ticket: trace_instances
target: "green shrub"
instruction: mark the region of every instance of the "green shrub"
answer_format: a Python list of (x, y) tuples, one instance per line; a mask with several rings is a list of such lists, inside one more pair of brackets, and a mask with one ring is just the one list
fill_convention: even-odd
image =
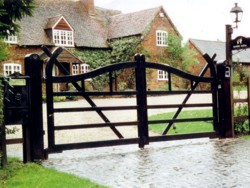
[[(246, 134), (249, 130), (249, 124), (248, 120), (239, 120), (235, 119), (234, 124), (234, 130), (236, 134)], [(248, 108), (247, 104), (239, 104), (239, 105), (235, 107), (234, 112), (234, 116), (237, 117), (244, 116), (248, 116)]]

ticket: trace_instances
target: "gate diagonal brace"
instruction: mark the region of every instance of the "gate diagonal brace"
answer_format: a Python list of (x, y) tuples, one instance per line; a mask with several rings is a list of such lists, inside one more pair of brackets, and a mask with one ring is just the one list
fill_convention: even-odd
[[(214, 74), (215, 73), (210, 62), (214, 62), (214, 60), (216, 56), (216, 55), (215, 53), (211, 59), (211, 61), (207, 61), (208, 62), (204, 67), (202, 71), (200, 72), (199, 76), (202, 77), (204, 76), (208, 69), (209, 67), (211, 70), (212, 74)], [(192, 84), (190, 92), (189, 92), (185, 98), (182, 103), (182, 105), (186, 104), (190, 97), (191, 97), (192, 93), (192, 91), (194, 91), (200, 82), (196, 82)], [(174, 123), (174, 121), (171, 122), (167, 124), (165, 129), (162, 134), (162, 135), (166, 135), (169, 130)], [(184, 107), (179, 107), (175, 114), (174, 114), (172, 118), (173, 120), (177, 119), (177, 118), (181, 112), (183, 108)], [(208, 56), (209, 55), (205, 54), (203, 56), (204, 58)], [(207, 60), (207, 58), (205, 59)]]
[[(55, 57), (51, 59), (59, 69), (65, 75), (70, 75), (70, 74)], [(103, 120), (105, 123), (109, 124), (110, 122), (110, 121), (101, 110), (95, 109), (97, 110), (95, 110), (98, 114)], [(124, 138), (122, 134), (114, 127), (116, 126), (110, 125), (109, 126), (116, 135), (117, 137), (121, 139)], [(53, 53), (51, 53), (51, 52), (46, 46), (42, 46), (42, 50), (43, 50), (49, 58), (54, 57)], [(96, 107), (96, 105), (90, 97), (86, 95), (82, 95), (91, 106), (92, 107)], [(82, 89), (80, 85), (76, 82), (72, 82), (73, 86), (79, 91), (82, 91)], [(57, 47), (60, 49), (60, 48), (62, 49), (61, 47)], [(61, 52), (63, 51), (59, 50), (61, 54)], [(57, 51), (56, 49), (55, 51)]]

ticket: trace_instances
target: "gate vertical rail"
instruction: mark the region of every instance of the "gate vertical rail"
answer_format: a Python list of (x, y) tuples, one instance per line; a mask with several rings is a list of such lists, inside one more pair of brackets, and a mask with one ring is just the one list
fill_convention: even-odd
[(214, 54), (212, 58), (207, 54), (204, 54), (203, 56), (206, 60), (210, 68), (210, 74), (213, 78), (213, 81), (211, 85), (212, 93), (213, 112), (214, 121), (213, 119), (214, 130), (216, 131), (217, 135), (220, 135), (219, 128), (219, 113), (218, 96), (218, 80), (217, 76), (216, 61), (214, 60), (216, 56), (216, 54)]
[(51, 53), (50, 59), (47, 66), (46, 67), (46, 92), (47, 110), (48, 136), (48, 148), (54, 148), (55, 144), (55, 140), (54, 125), (54, 112), (53, 93), (53, 73), (52, 75), (54, 63), (50, 63), (50, 62), (54, 62), (61, 52), (61, 50), (59, 47), (52, 55)]
[(148, 122), (147, 103), (147, 94), (146, 77), (145, 58), (145, 56), (143, 55), (137, 54), (135, 57), (135, 63), (137, 64), (135, 72), (136, 76), (136, 80), (137, 100), (137, 112), (138, 126), (139, 146), (141, 148), (143, 148), (145, 144), (148, 144), (149, 142), (148, 127)]

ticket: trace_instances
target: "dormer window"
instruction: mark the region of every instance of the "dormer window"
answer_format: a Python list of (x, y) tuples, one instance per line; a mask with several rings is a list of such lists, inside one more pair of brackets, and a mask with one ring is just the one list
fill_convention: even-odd
[(62, 46), (73, 46), (73, 32), (71, 31), (58, 30), (54, 29), (53, 32), (53, 43), (54, 41), (55, 45)]
[(67, 20), (62, 16), (57, 16), (55, 17), (49, 18), (48, 21), (47, 25), (46, 30), (51, 39), (56, 46), (62, 46), (73, 47), (74, 45), (74, 31)]
[(12, 44), (17, 44), (18, 41), (17, 36), (13, 35), (12, 35), (8, 36), (8, 37), (4, 39), (4, 42)]

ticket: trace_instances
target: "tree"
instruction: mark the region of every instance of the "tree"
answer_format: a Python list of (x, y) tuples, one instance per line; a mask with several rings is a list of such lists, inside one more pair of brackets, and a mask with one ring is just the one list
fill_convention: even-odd
[(190, 65), (199, 63), (196, 57), (196, 55), (197, 55), (195, 51), (190, 49), (187, 44), (182, 45), (182, 37), (181, 37), (178, 35), (173, 34), (169, 34), (168, 41), (168, 46), (166, 49), (168, 53), (168, 55), (165, 60), (167, 64), (168, 64), (174, 67), (188, 72), (190, 71), (189, 69)]
[(21, 20), (24, 16), (31, 16), (35, 7), (34, 0), (0, 0), (0, 36), (5, 37), (9, 35), (12, 35), (19, 31), (19, 26), (17, 21)]
[(22, 19), (25, 15), (31, 16), (35, 7), (34, 0), (0, 0), (0, 61), (2, 61), (6, 59), (8, 54), (8, 46), (3, 42), (3, 38), (7, 37), (9, 35), (15, 35), (19, 30), (19, 28), (18, 21)]

